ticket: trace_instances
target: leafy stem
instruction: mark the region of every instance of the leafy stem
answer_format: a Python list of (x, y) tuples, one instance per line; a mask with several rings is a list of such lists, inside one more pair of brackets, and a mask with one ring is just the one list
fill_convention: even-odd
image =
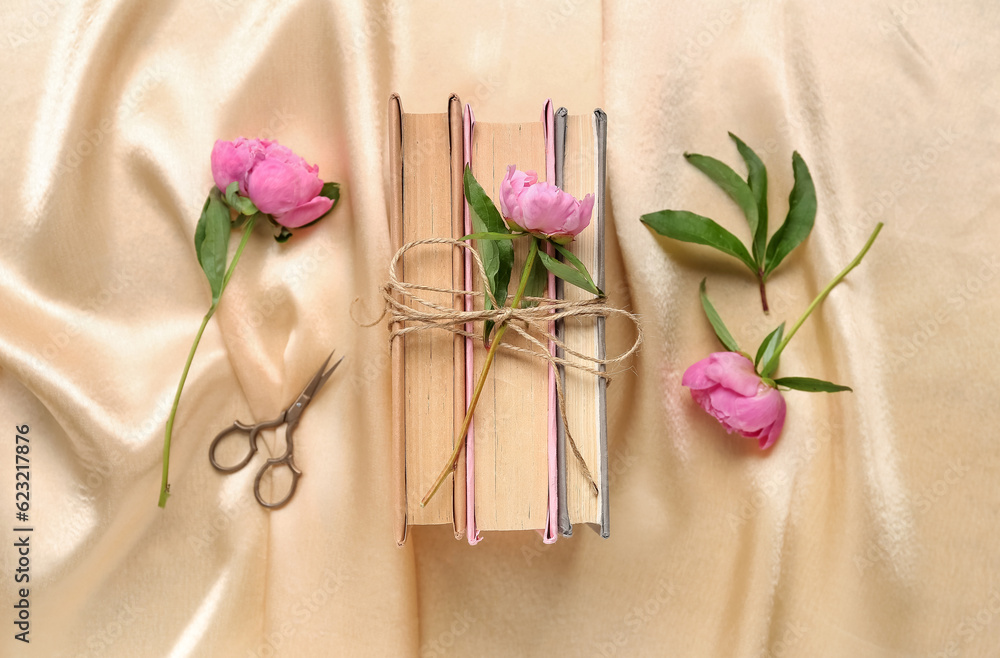
[(159, 507), (164, 508), (169, 496), (169, 484), (168, 480), (170, 451), (173, 426), (182, 392), (196, 351), (208, 322), (214, 314), (223, 293), (230, 279), (248, 241), (258, 214), (254, 214), (249, 216), (245, 224), (243, 235), (235, 253), (232, 261), (221, 282), (218, 294), (214, 295), (212, 303), (202, 322), (189, 352), (174, 398), (170, 414), (166, 423), (163, 457), (163, 463), (160, 494), (158, 503)]
[(839, 284), (847, 275), (851, 271), (858, 266), (874, 242), (883, 226), (880, 221), (875, 228), (862, 249), (857, 255), (839, 274), (834, 277), (811, 303), (785, 336), (763, 368), (763, 372), (772, 372), (783, 350), (800, 327), (819, 304), (825, 299), (835, 286)]
[(806, 163), (796, 151), (791, 155), (794, 183), (789, 198), (789, 210), (783, 223), (768, 240), (767, 171), (757, 154), (735, 135), (729, 133), (747, 167), (747, 176), (745, 180), (730, 167), (717, 159), (702, 155), (685, 153), (686, 160), (705, 174), (739, 206), (746, 218), (750, 234), (749, 247), (732, 233), (712, 219), (688, 211), (676, 210), (664, 210), (643, 215), (640, 220), (659, 234), (676, 240), (708, 246), (738, 259), (753, 273), (758, 282), (763, 310), (767, 314), (766, 280), (777, 266), (806, 239), (813, 227), (817, 208), (815, 187)]
[[(465, 439), (476, 407), (483, 389), (497, 350), (508, 327), (506, 323), (498, 329), (488, 352), (460, 431), (456, 438), (455, 447), (451, 456), (438, 476), (431, 488), (421, 501), (420, 506), (425, 507), (441, 486), (450, 472), (454, 470), (462, 448), (465, 444)], [(525, 292), (536, 256), (539, 252), (539, 239), (533, 237), (521, 276), (518, 288), (511, 304), (512, 308), (519, 308)]]

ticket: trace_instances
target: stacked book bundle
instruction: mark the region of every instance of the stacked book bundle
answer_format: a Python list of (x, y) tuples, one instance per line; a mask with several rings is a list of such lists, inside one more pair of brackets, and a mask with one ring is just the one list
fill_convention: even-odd
[[(459, 436), (474, 384), (486, 358), (481, 327), (466, 325), (467, 336), (444, 330), (414, 331), (398, 335), (392, 342), (393, 478), (395, 485), (397, 543), (403, 545), (410, 525), (452, 524), (455, 536), (477, 544), (483, 531), (538, 529), (547, 543), (572, 533), (573, 524), (590, 524), (605, 537), (609, 535), (606, 401), (605, 380), (581, 369), (554, 366), (549, 360), (502, 349), (491, 367), (467, 436)], [(520, 123), (476, 123), (472, 110), (452, 95), (443, 114), (405, 114), (398, 95), (390, 98), (388, 115), (391, 192), (390, 232), (395, 252), (411, 242), (432, 238), (459, 239), (474, 232), (464, 194), (464, 172), (467, 166), (491, 199), (497, 199), (508, 165), (537, 172), (539, 181), (549, 181), (578, 198), (593, 193), (595, 202), (591, 224), (566, 247), (587, 267), (599, 289), (604, 287), (604, 267), (606, 114), (599, 110), (587, 115), (573, 115), (546, 102), (539, 121)], [(425, 287), (420, 296), (439, 310), (461, 312), (483, 304), (483, 298), (453, 292), (484, 289), (469, 251), (449, 242), (408, 249), (396, 264), (396, 277)], [(604, 318), (585, 315), (550, 323), (564, 350), (549, 341), (549, 349), (560, 358), (574, 362), (572, 351), (598, 360), (605, 357)], [(460, 445), (460, 452), (454, 474), (424, 507), (420, 504), (452, 451)], [(549, 275), (548, 298), (573, 300), (592, 296)], [(529, 350), (538, 348), (512, 331), (503, 342)], [(565, 416), (559, 412), (555, 380), (558, 376), (565, 398)], [(524, 262), (527, 243), (515, 247), (515, 263)], [(566, 424), (570, 428), (578, 453), (567, 445)], [(510, 283), (511, 297), (517, 284), (516, 276)]]

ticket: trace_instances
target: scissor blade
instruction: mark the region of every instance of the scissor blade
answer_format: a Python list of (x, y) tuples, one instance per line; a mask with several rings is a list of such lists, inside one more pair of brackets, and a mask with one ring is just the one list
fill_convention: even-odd
[[(312, 390), (314, 395), (327, 381), (340, 364), (344, 359), (346, 357), (341, 357), (334, 365), (321, 376), (318, 381), (316, 387)], [(324, 362), (324, 367), (326, 365)], [(332, 352), (331, 355), (332, 358)]]
[(333, 355), (333, 351), (327, 358), (299, 396), (299, 401), (303, 401), (308, 402), (326, 382), (340, 363), (342, 362), (344, 357), (341, 357), (328, 371), (326, 368)]

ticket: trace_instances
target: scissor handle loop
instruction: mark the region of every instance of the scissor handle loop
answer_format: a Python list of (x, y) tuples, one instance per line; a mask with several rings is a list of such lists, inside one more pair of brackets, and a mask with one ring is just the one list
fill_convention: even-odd
[[(261, 430), (278, 426), (284, 422), (284, 414), (278, 418), (267, 422), (250, 425), (244, 424), (237, 420), (229, 427), (222, 430), (213, 440), (210, 446), (209, 455), (210, 461), (213, 467), (220, 472), (229, 473), (238, 471), (247, 465), (257, 451), (257, 436)], [(216, 458), (216, 450), (218, 445), (223, 438), (235, 432), (247, 432), (248, 436), (249, 449), (245, 457), (239, 462), (234, 465), (228, 466), (220, 464)]]
[[(258, 472), (255, 478), (254, 485), (254, 494), (256, 499), (261, 506), (270, 509), (278, 509), (284, 506), (291, 498), (295, 492), (299, 478), (302, 474), (295, 464), (291, 452), (287, 452), (281, 457), (268, 459)], [(278, 466), (285, 465), (291, 470), (292, 478), (291, 484), (288, 491), (284, 497), (278, 501), (270, 502), (264, 500), (260, 492), (260, 483), (263, 476), (268, 469), (280, 467)]]

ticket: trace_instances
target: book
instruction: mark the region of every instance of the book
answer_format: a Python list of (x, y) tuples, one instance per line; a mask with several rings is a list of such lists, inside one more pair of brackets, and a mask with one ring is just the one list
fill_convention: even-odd
[[(555, 538), (557, 479), (552, 394), (548, 363), (544, 360), (501, 349), (487, 377), (480, 402), (476, 409), (469, 437), (469, 468), (474, 476), (467, 484), (467, 508), (473, 512), (467, 524), (471, 544), (479, 540), (479, 531), (536, 529), (542, 531), (549, 542)], [(500, 186), (511, 163), (524, 171), (536, 171), (540, 182), (554, 175), (554, 148), (546, 148), (551, 129), (546, 130), (546, 116), (552, 115), (549, 102), (543, 110), (543, 121), (520, 123), (484, 123), (475, 121), (470, 108), (466, 108), (467, 161), (474, 176), (491, 199), (499, 199)], [(514, 273), (521, 272), (529, 246), (527, 239), (515, 241)], [(472, 349), (472, 373), (481, 373), (487, 351), (480, 346)], [(509, 331), (504, 338), (505, 344), (530, 349), (529, 341)], [(476, 276), (471, 279), (472, 290), (483, 292), (482, 278)], [(512, 298), (518, 285), (518, 277), (512, 275), (507, 294)], [(471, 224), (465, 227), (471, 233)]]
[[(396, 541), (400, 546), (405, 542), (408, 525), (452, 524), (456, 538), (465, 536), (465, 460), (460, 458), (454, 482), (450, 478), (425, 508), (420, 506), (421, 498), (432, 485), (445, 459), (452, 452), (465, 412), (465, 340), (460, 336), (443, 331), (416, 331), (392, 342), (393, 469)], [(438, 114), (404, 114), (399, 96), (391, 96), (388, 111), (391, 200), (390, 237), (394, 250), (413, 240), (432, 237), (460, 238), (464, 233), (463, 153), (461, 103), (455, 95), (449, 98), (447, 112)], [(445, 289), (461, 289), (464, 284), (464, 250), (450, 245), (429, 245), (406, 253), (397, 272), (399, 278)], [(428, 300), (460, 311), (463, 307), (461, 297), (428, 290), (421, 295)]]
[[(607, 537), (606, 413), (603, 380), (570, 368), (557, 370), (544, 359), (500, 349), (490, 371), (466, 439), (457, 435), (486, 357), (481, 324), (464, 326), (475, 338), (463, 337), (437, 327), (398, 335), (392, 345), (393, 472), (396, 540), (402, 546), (410, 525), (451, 524), (456, 538), (466, 537), (472, 545), (481, 539), (480, 531), (538, 530), (546, 543), (572, 531), (572, 523), (594, 524)], [(394, 252), (411, 241), (432, 237), (457, 238), (472, 232), (462, 183), (465, 164), (495, 203), (508, 165), (536, 172), (540, 181), (560, 182), (579, 199), (589, 192), (597, 195), (592, 223), (571, 245), (571, 250), (585, 263), (599, 287), (603, 287), (603, 137), (593, 116), (555, 118), (551, 103), (546, 103), (540, 122), (477, 123), (468, 105), (463, 116), (459, 100), (453, 95), (444, 114), (405, 114), (396, 94), (389, 101), (390, 235)], [(411, 248), (401, 258), (396, 271), (399, 280), (437, 288), (483, 292), (483, 286), (468, 251), (446, 243)], [(591, 318), (562, 321), (558, 328), (571, 349), (603, 359), (603, 321)], [(565, 384), (567, 417), (574, 439), (599, 486), (598, 496), (588, 486), (572, 452), (566, 454), (555, 392), (556, 376)], [(424, 290), (419, 295), (444, 309), (469, 310), (481, 308), (483, 297)], [(419, 505), (456, 445), (463, 445), (456, 469), (425, 508)], [(528, 248), (528, 240), (517, 240), (509, 296), (513, 296)], [(583, 300), (588, 294), (568, 285), (563, 287), (550, 275), (548, 296)], [(530, 343), (510, 330), (502, 342), (529, 349)]]
[[(604, 538), (610, 535), (607, 448), (606, 380), (575, 369), (559, 367), (567, 403), (566, 418), (573, 438), (598, 487), (596, 496), (566, 441), (565, 427), (560, 422), (558, 438), (559, 501), (559, 530), (564, 536), (572, 535), (572, 523), (584, 523), (594, 527)], [(605, 288), (604, 259), (606, 153), (607, 118), (599, 108), (591, 115), (570, 116), (565, 108), (560, 108), (555, 117), (556, 148), (555, 153), (556, 185), (578, 198), (595, 194), (594, 214), (588, 227), (567, 247), (587, 268), (599, 288)], [(556, 333), (568, 349), (599, 359), (605, 359), (605, 318), (567, 318), (559, 322)], [(571, 301), (586, 299), (589, 294), (560, 280), (557, 284), (557, 297)], [(582, 361), (569, 353), (559, 355), (572, 362)]]

